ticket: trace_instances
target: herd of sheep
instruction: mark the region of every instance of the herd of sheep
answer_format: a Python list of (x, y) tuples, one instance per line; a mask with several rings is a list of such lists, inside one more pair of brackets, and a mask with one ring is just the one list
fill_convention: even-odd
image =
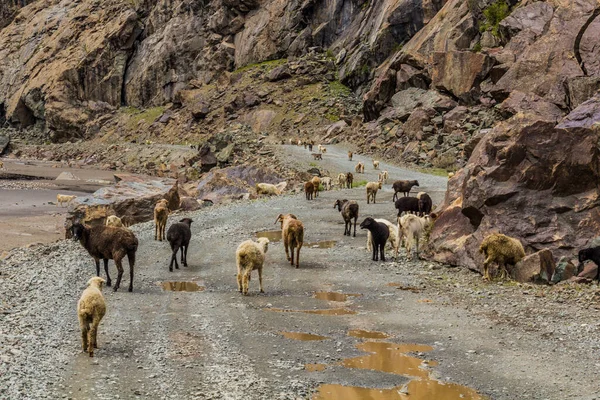
[[(92, 357), (97, 344), (96, 338), (98, 326), (106, 311), (106, 305), (101, 291), (104, 284), (108, 286), (112, 284), (108, 269), (108, 259), (114, 260), (119, 274), (113, 290), (118, 291), (123, 274), (122, 259), (127, 256), (130, 269), (129, 291), (133, 291), (135, 256), (138, 246), (138, 240), (130, 230), (124, 226), (118, 216), (109, 216), (105, 225), (90, 226), (76, 222), (71, 226), (72, 239), (79, 241), (95, 261), (97, 277), (91, 278), (78, 303), (77, 309), (81, 330), (83, 351)], [(431, 197), (425, 192), (420, 192), (414, 197), (409, 196), (413, 187), (420, 187), (417, 180), (398, 180), (391, 185), (394, 192), (393, 202), (397, 211), (397, 222), (393, 223), (387, 220), (367, 217), (359, 224), (360, 228), (367, 230), (367, 250), (372, 252), (372, 261), (385, 261), (385, 249), (388, 244), (397, 261), (399, 249), (403, 242), (408, 259), (412, 259), (412, 252), (415, 247), (418, 256), (420, 242), (427, 239), (437, 216), (432, 211), (433, 206)], [(191, 236), (191, 219), (185, 218), (171, 225), (165, 235), (169, 210), (167, 200), (159, 200), (154, 208), (155, 240), (169, 242), (172, 253), (168, 271), (173, 271), (173, 263), (178, 270), (177, 254), (181, 249), (181, 264), (187, 268), (187, 252)], [(484, 238), (479, 251), (484, 254), (484, 279), (490, 280), (489, 267), (495, 263), (502, 278), (507, 276), (507, 265), (515, 265), (526, 256), (521, 241), (502, 234), (494, 233)], [(260, 293), (264, 292), (262, 281), (262, 271), (269, 242), (267, 238), (243, 241), (236, 249), (237, 281), (238, 289), (243, 295), (247, 295), (252, 271), (258, 271)], [(283, 243), (287, 260), (297, 269), (300, 265), (300, 251), (304, 243), (304, 224), (293, 214), (279, 214), (275, 223), (280, 223)], [(345, 223), (344, 235), (356, 237), (356, 227), (359, 216), (359, 203), (353, 200), (337, 199), (333, 207), (339, 211)], [(317, 199), (320, 190), (330, 190), (333, 186), (333, 178), (316, 176), (303, 184), (306, 200)], [(366, 186), (367, 204), (376, 203), (376, 195), (389, 178), (388, 171), (381, 171), (378, 182), (368, 182)], [(579, 261), (591, 260), (600, 265), (600, 246), (579, 251)], [(257, 194), (272, 195), (281, 195), (282, 187), (260, 182), (256, 187)], [(352, 187), (353, 173), (347, 172), (338, 174), (337, 183), (340, 189)], [(100, 278), (100, 258), (103, 262), (107, 280)], [(355, 166), (355, 173), (364, 173), (364, 164), (360, 162)], [(303, 144), (312, 152), (313, 143), (298, 142), (299, 146)], [(326, 153), (326, 147), (319, 145), (319, 154)], [(379, 170), (379, 162), (375, 160), (372, 165), (375, 170)], [(60, 204), (72, 200), (56, 197)], [(348, 159), (352, 160), (353, 153), (348, 151)]]

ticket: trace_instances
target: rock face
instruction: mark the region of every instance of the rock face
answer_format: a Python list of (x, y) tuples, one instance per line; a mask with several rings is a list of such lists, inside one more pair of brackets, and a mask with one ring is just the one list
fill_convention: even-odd
[(476, 247), (488, 233), (497, 232), (520, 238), (528, 252), (550, 249), (558, 256), (572, 253), (583, 246), (600, 228), (600, 216), (598, 184), (600, 177), (600, 152), (597, 146), (599, 130), (597, 115), (600, 110), (600, 99), (596, 96), (578, 107), (557, 125), (553, 120), (536, 115), (520, 113), (498, 125), (482, 138), (465, 167), (450, 180), (441, 215), (430, 236), (436, 260), (477, 269), (481, 267), (483, 260)]
[(197, 197), (201, 200), (209, 200), (213, 203), (218, 203), (226, 200), (237, 199), (248, 197), (257, 183), (270, 183), (275, 184), (281, 182), (281, 177), (272, 171), (266, 169), (249, 166), (240, 166), (238, 167), (231, 167), (210, 172), (203, 177), (197, 186)]
[(555, 262), (551, 250), (545, 249), (527, 256), (516, 264), (512, 272), (513, 278), (518, 282), (532, 282), (539, 281), (549, 283), (554, 275), (556, 263)]

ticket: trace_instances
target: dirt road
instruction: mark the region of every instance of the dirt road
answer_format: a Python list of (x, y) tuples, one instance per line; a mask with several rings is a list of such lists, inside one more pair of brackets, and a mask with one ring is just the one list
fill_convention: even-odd
[[(483, 284), (480, 277), (468, 271), (418, 261), (372, 262), (365, 248), (366, 233), (359, 230), (356, 238), (343, 236), (343, 221), (332, 205), (337, 198), (359, 199), (362, 219), (367, 216), (392, 218), (394, 211), (389, 189), (379, 196), (378, 204), (366, 205), (363, 189), (324, 192), (317, 200), (307, 202), (302, 194), (233, 204), (186, 214), (194, 219), (188, 267), (168, 273), (169, 245), (154, 241), (151, 222), (132, 227), (140, 241), (134, 292), (105, 290), (108, 311), (99, 329), (99, 348), (93, 360), (81, 352), (75, 306), (85, 282), (94, 274), (93, 261), (77, 242), (67, 242), (15, 252), (0, 267), (0, 290), (3, 308), (0, 317), (0, 398), (37, 398), (262, 399), (478, 399), (480, 395), (495, 399), (595, 399), (600, 391), (596, 377), (599, 330), (597, 311), (575, 303), (528, 295), (537, 288)], [(278, 229), (274, 222), (279, 213), (293, 212), (305, 223), (306, 231), (299, 270), (288, 265), (281, 242), (270, 243), (263, 277), (266, 294), (259, 294), (256, 274), (250, 284), (250, 295), (244, 298), (236, 290), (235, 249), (240, 242), (263, 232)], [(162, 282), (196, 282), (199, 291), (183, 292), (162, 290)], [(432, 180), (421, 186), (442, 191), (443, 178), (417, 177)], [(507, 315), (523, 316), (520, 323), (500, 317)], [(328, 160), (336, 171), (347, 167)], [(304, 163), (300, 152), (293, 159)], [(398, 168), (393, 174), (410, 174)], [(182, 216), (171, 215), (170, 224)]]

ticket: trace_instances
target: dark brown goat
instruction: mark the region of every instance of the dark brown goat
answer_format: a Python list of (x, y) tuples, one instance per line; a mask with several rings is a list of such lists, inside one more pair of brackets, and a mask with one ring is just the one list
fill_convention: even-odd
[(352, 220), (354, 218), (354, 238), (356, 235), (356, 227), (357, 219), (359, 215), (359, 205), (354, 201), (349, 201), (346, 199), (341, 200), (337, 199), (333, 207), (336, 208), (340, 211), (345, 222), (345, 228), (344, 235), (351, 236)]
[(167, 239), (170, 244), (172, 251), (171, 261), (169, 267), (169, 271), (173, 272), (173, 263), (175, 264), (175, 268), (179, 269), (177, 261), (177, 253), (180, 248), (181, 250), (181, 262), (184, 267), (187, 267), (187, 253), (191, 236), (191, 224), (193, 220), (189, 218), (183, 218), (177, 223), (172, 224), (169, 228), (167, 234)]
[(111, 281), (108, 270), (108, 260), (113, 259), (118, 271), (117, 281), (113, 291), (117, 291), (120, 286), (123, 273), (122, 260), (127, 255), (130, 269), (130, 278), (129, 293), (133, 290), (134, 267), (135, 263), (135, 256), (138, 246), (138, 240), (130, 230), (125, 228), (115, 227), (100, 225), (89, 227), (76, 221), (71, 228), (73, 239), (79, 241), (82, 245), (95, 260), (97, 276), (100, 276), (100, 267), (99, 260), (103, 258), (105, 271), (107, 278), (107, 286), (111, 286)]
[(392, 186), (394, 190), (393, 202), (394, 201), (396, 201), (399, 192), (403, 193), (405, 197), (408, 196), (413, 186), (419, 186), (419, 184), (417, 180), (401, 180), (399, 181), (395, 181)]

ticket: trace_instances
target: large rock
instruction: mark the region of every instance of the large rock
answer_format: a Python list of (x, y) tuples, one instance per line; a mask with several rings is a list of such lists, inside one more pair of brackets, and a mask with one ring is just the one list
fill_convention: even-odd
[(530, 252), (547, 248), (557, 256), (572, 256), (600, 231), (600, 193), (597, 188), (600, 177), (600, 152), (597, 146), (600, 115), (600, 103), (597, 97), (581, 105), (558, 124), (542, 117), (521, 113), (499, 124), (482, 138), (465, 166), (449, 182), (445, 200), (440, 208), (441, 214), (432, 231), (430, 243), (433, 247), (433, 258), (438, 261), (480, 269), (483, 261), (477, 250), (482, 239), (491, 232), (500, 232), (519, 239)]
[(550, 281), (555, 284), (564, 281), (568, 280), (577, 274), (577, 268), (573, 262), (567, 257), (561, 257), (561, 258), (556, 265), (554, 273)]
[(0, 155), (2, 155), (8, 146), (10, 142), (10, 136), (7, 134), (0, 134)]
[(501, 103), (500, 108), (501, 112), (506, 116), (511, 116), (520, 113), (528, 113), (536, 115), (545, 119), (546, 120), (558, 122), (564, 115), (564, 113), (559, 107), (552, 103), (547, 101), (533, 93), (525, 93), (518, 91), (513, 91), (505, 101)]
[(493, 59), (484, 54), (467, 51), (451, 51), (447, 52), (437, 52), (433, 53), (432, 58), (431, 73), (432, 85), (438, 89), (447, 91), (464, 101), (471, 102), (477, 98), (479, 93), (479, 85), (487, 76), (494, 63)]
[(527, 256), (516, 264), (512, 272), (513, 278), (518, 282), (529, 282), (542, 281), (546, 283), (550, 282), (554, 274), (555, 268), (555, 263), (551, 250), (545, 249)]
[(393, 95), (391, 99), (391, 103), (394, 108), (395, 114), (400, 121), (405, 121), (417, 107), (421, 107), (434, 110), (438, 112), (448, 111), (452, 109), (456, 106), (456, 102), (447, 96), (443, 95), (436, 91), (432, 90), (427, 91), (419, 88), (409, 88)]

